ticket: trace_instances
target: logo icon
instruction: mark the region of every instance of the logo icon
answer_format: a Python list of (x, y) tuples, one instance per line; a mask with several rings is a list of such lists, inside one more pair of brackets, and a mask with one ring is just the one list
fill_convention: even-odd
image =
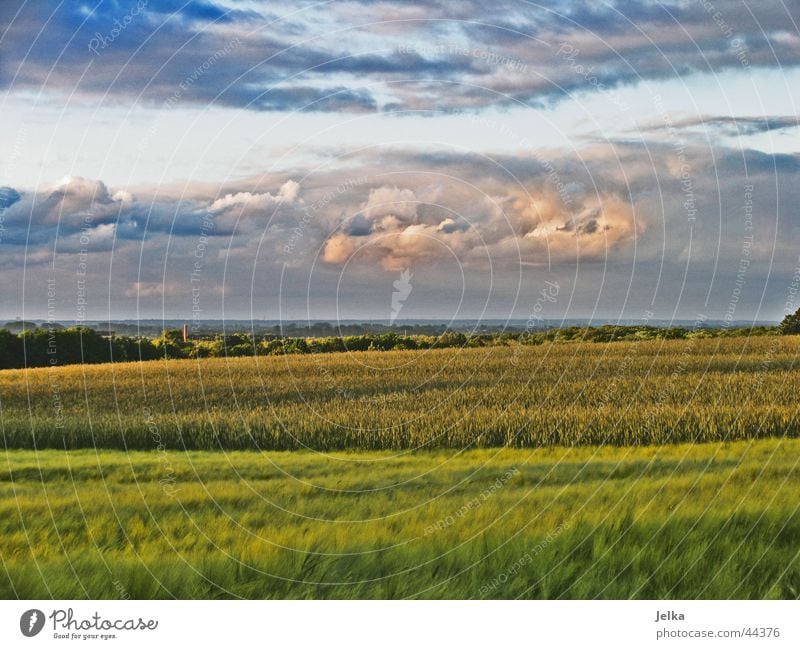
[(41, 610), (35, 609), (30, 609), (22, 614), (20, 621), (20, 629), (23, 635), (27, 637), (31, 637), (35, 636), (43, 629), (45, 622), (45, 615)]
[(408, 298), (412, 290), (412, 286), (410, 281), (413, 276), (410, 272), (410, 268), (401, 272), (399, 279), (393, 282), (393, 286), (395, 290), (392, 294), (392, 309), (390, 317), (390, 325), (394, 323), (400, 312), (406, 299)]

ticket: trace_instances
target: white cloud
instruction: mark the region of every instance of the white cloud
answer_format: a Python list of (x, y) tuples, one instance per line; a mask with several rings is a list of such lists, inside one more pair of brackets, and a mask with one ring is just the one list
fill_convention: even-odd
[(299, 192), (299, 183), (289, 179), (279, 189), (276, 195), (269, 193), (261, 193), (241, 192), (233, 194), (228, 194), (212, 203), (209, 209), (215, 212), (223, 211), (239, 205), (243, 211), (253, 212), (266, 209), (285, 203), (292, 203), (297, 200)]
[(364, 214), (370, 218), (385, 216), (394, 216), (403, 220), (412, 220), (416, 215), (417, 206), (419, 202), (412, 190), (407, 188), (403, 189), (390, 186), (385, 186), (370, 190), (369, 198), (363, 208)]

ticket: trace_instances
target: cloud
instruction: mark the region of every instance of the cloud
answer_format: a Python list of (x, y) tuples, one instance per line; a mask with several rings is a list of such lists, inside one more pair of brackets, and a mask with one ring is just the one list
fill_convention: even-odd
[(279, 191), (279, 195), (281, 199), (288, 202), (292, 202), (296, 200), (298, 196), (300, 187), (299, 183), (293, 180), (289, 180), (282, 185)]
[(345, 234), (340, 234), (332, 235), (325, 243), (323, 254), (323, 260), (332, 264), (342, 264), (346, 262), (354, 252), (356, 245), (352, 238)]
[(207, 222), (213, 224), (213, 237), (231, 236), (238, 224), (241, 232), (248, 232), (250, 217), (266, 214), (269, 219), (280, 205), (290, 207), (299, 203), (299, 183), (289, 179), (283, 180), (274, 192), (236, 191), (223, 192), (223, 198), (214, 198), (214, 186), (205, 187), (190, 198), (186, 198), (187, 189), (173, 194), (144, 189), (140, 196), (121, 188), (110, 189), (103, 181), (74, 176), (68, 176), (52, 183), (47, 183), (32, 191), (22, 192), (10, 187), (2, 194), (13, 198), (3, 214), (3, 243), (34, 246), (58, 241), (58, 247), (66, 252), (88, 247), (94, 250), (108, 250), (119, 240), (150, 241), (163, 234), (173, 237), (197, 236)]
[(297, 199), (299, 191), (299, 184), (293, 180), (287, 180), (280, 188), (277, 194), (263, 193), (240, 192), (233, 194), (226, 194), (223, 198), (215, 200), (209, 207), (210, 211), (219, 212), (235, 207), (239, 207), (250, 212), (261, 211), (285, 203), (292, 203)]
[(113, 201), (124, 203), (134, 203), (135, 199), (134, 195), (129, 192), (125, 190), (118, 190), (111, 197)]
[(800, 127), (800, 121), (797, 116), (767, 116), (762, 117), (750, 116), (708, 116), (690, 117), (673, 120), (670, 124), (666, 124), (662, 121), (645, 124), (639, 129), (643, 131), (662, 131), (670, 128), (679, 129), (701, 129), (714, 130), (728, 136), (743, 136)]
[[(84, 229), (89, 231), (115, 222), (129, 197), (124, 193), (112, 196), (103, 182), (74, 176), (67, 176), (56, 182), (43, 186), (36, 191), (26, 192), (10, 189), (6, 194), (14, 198), (3, 215), (4, 226), (7, 230), (5, 241), (9, 243), (27, 241), (35, 243), (52, 239), (57, 228), (64, 236)], [(100, 228), (96, 233), (105, 237), (108, 233), (108, 228)], [(28, 223), (32, 225), (30, 234), (27, 227)]]
[(451, 234), (457, 232), (463, 232), (469, 228), (469, 224), (465, 221), (461, 219), (457, 221), (451, 218), (446, 218), (440, 222), (437, 227), (437, 231), (447, 234)]
[(647, 223), (642, 219), (636, 221), (633, 204), (620, 195), (603, 194), (586, 199), (575, 209), (566, 207), (561, 199), (549, 193), (523, 207), (523, 214), (531, 229), (523, 235), (525, 240), (537, 242), (543, 245), (550, 260), (580, 259), (587, 260), (600, 258), (622, 245), (632, 243), (636, 235), (644, 234)]
[(308, 86), (278, 87), (271, 86), (255, 94), (248, 101), (247, 94), (228, 93), (222, 96), (222, 103), (230, 105), (240, 105), (244, 103), (246, 108), (268, 111), (340, 112), (372, 112), (377, 110), (377, 102), (369, 91), (362, 89), (352, 89), (342, 86), (328, 87), (323, 89)]
[(17, 202), (21, 199), (21, 194), (13, 188), (3, 186), (5, 187), (0, 187), (0, 208), (7, 208)]
[(329, 264), (342, 265), (358, 253), (360, 263), (372, 263), (388, 270), (396, 270), (411, 263), (429, 261), (442, 253), (443, 246), (452, 245), (463, 247), (463, 242), (452, 241), (448, 244), (443, 241), (447, 236), (465, 232), (470, 226), (459, 217), (451, 218), (449, 211), (425, 201), (436, 199), (442, 192), (441, 185), (422, 185), (413, 189), (391, 185), (370, 188), (367, 200), (362, 203), (358, 211), (337, 227), (337, 231), (326, 240), (323, 252), (323, 260)]
[[(463, 265), (485, 266), (488, 260), (500, 265), (518, 264), (521, 259), (527, 263), (602, 258), (609, 251), (632, 242), (636, 235), (645, 232), (645, 220), (636, 221), (633, 204), (622, 189), (616, 191), (610, 186), (597, 196), (587, 196), (579, 200), (560, 195), (541, 177), (529, 179), (524, 188), (500, 183), (492, 188), (495, 195), (481, 194), (458, 186), (422, 185), (414, 187), (381, 186), (370, 190), (368, 198), (353, 217), (346, 220), (325, 242), (323, 260), (330, 264), (340, 265), (351, 262), (376, 265), (386, 270), (398, 270), (410, 265), (434, 263), (449, 255), (455, 255)], [(445, 205), (432, 205), (418, 199), (417, 193), (442, 194)], [(416, 168), (425, 164), (418, 160)]]
[(125, 295), (128, 297), (140, 298), (155, 297), (163, 295), (164, 291), (164, 286), (162, 283), (154, 282), (132, 282), (125, 290)]
[[(468, 294), (491, 279), (493, 290), (513, 295), (521, 268), (580, 283), (575, 308), (589, 308), (597, 298), (599, 277), (614, 278), (602, 295), (624, 302), (629, 276), (635, 280), (630, 299), (649, 302), (657, 284), (659, 300), (669, 302), (687, 281), (684, 310), (705, 303), (708, 278), (715, 277), (712, 295), (725, 306), (746, 243), (750, 264), (741, 309), (758, 307), (767, 279), (771, 277), (763, 308), (778, 309), (796, 263), (800, 221), (790, 207), (800, 203), (800, 155), (773, 155), (746, 148), (711, 147), (700, 137), (684, 141), (682, 162), (674, 147), (664, 142), (590, 144), (573, 153), (545, 150), (487, 156), (454, 150), (368, 149), (340, 157), (336, 166), (276, 172), (219, 186), (208, 184), (129, 190), (96, 180), (71, 177), (28, 191), (12, 188), (19, 197), (3, 214), (0, 265), (5, 285), (17, 289), (24, 269), (26, 286), (43, 287), (54, 266), (58, 271), (60, 296), (74, 299), (73, 283), (80, 255), (86, 250), (91, 297), (99, 309), (110, 294), (117, 310), (137, 300), (143, 312), (159, 314), (162, 302), (169, 313), (191, 315), (193, 286), (200, 289), (208, 318), (224, 302), (227, 314), (274, 313), (276, 293), (304, 298), (311, 289), (314, 308), (351, 288), (364, 304), (378, 303), (395, 273), (413, 267), (416, 296), (428, 295), (430, 316), (436, 313), (438, 295), (466, 281)], [(745, 230), (745, 188), (753, 186), (752, 231)], [(31, 288), (25, 304), (34, 309), (44, 295)], [(683, 185), (682, 164), (688, 165), (691, 195)]]
[(417, 213), (417, 206), (419, 202), (413, 191), (407, 188), (401, 190), (395, 186), (385, 186), (370, 190), (369, 197), (363, 208), (363, 215), (370, 219), (377, 219), (381, 217), (390, 216), (406, 221), (414, 219)]
[[(445, 111), (476, 110), (519, 102), (542, 106), (575, 93), (592, 93), (651, 80), (756, 68), (782, 69), (800, 64), (800, 38), (786, 27), (792, 24), (791, 6), (775, 0), (745, 5), (737, 0), (702, 2), (621, 2), (601, 4), (587, 0), (572, 0), (550, 7), (508, 0), (489, 5), (474, 1), (458, 3), (430, 0), (408, 7), (402, 3), (362, 1), (320, 6), (309, 2), (285, 19), (264, 8), (243, 10), (215, 3), (150, 3), (145, 10), (127, 20), (122, 6), (104, 1), (87, 13), (80, 4), (41, 0), (20, 5), (19, 12), (3, 11), (4, 65), (0, 70), (0, 85), (15, 91), (33, 90), (56, 96), (69, 94), (129, 103), (203, 105), (211, 103), (263, 111), (360, 112), (422, 110)], [(86, 45), (93, 39), (109, 42), (94, 55)], [(111, 33), (121, 19), (126, 28)]]

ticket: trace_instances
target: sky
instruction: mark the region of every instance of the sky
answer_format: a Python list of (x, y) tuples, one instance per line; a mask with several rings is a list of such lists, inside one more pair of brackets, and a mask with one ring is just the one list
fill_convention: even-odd
[(0, 2), (0, 109), (5, 143), (0, 154), (0, 318), (66, 321), (143, 318), (312, 320), (539, 319), (776, 321), (800, 307), (800, 122), (800, 2), (682, 0), (677, 2), (361, 1), (272, 3), (163, 0), (75, 1)]

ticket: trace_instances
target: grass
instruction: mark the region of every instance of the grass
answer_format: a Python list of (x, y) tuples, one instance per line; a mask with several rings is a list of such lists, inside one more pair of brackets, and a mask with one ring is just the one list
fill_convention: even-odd
[(796, 598), (800, 593), (800, 521), (798, 510), (800, 440), (766, 440), (624, 448), (599, 447), (407, 452), (341, 452), (331, 457), (308, 451), (250, 452), (71, 450), (6, 450), (0, 469), (0, 597), (47, 598), (630, 598)]
[(411, 351), (342, 353), (279, 357), (185, 360), (0, 371), (0, 412), (5, 448), (227, 449), (293, 450), (306, 448), (326, 451), (447, 448), (536, 447), (544, 445), (626, 445), (727, 441), (800, 435), (797, 413), (798, 339), (793, 336), (763, 336), (752, 338), (544, 345)]

